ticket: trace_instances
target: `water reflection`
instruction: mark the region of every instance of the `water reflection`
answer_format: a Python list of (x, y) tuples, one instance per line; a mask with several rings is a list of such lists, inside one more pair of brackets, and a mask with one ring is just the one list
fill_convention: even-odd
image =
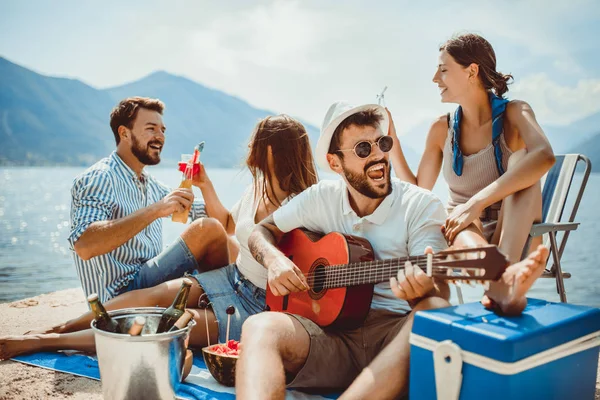
[[(67, 240), (69, 232), (70, 193), (73, 177), (82, 172), (83, 168), (60, 167), (40, 168), (0, 168), (0, 302), (28, 297), (43, 293), (79, 286)], [(574, 276), (565, 282), (570, 302), (600, 306), (600, 270), (596, 265), (595, 247), (600, 236), (600, 212), (593, 202), (600, 194), (600, 174), (592, 174), (581, 205), (577, 220), (583, 223), (578, 230), (571, 234), (563, 259), (563, 268)], [(231, 208), (250, 181), (249, 175), (237, 169), (209, 169), (209, 173), (225, 206)], [(558, 298), (553, 280), (539, 280), (530, 292), (531, 296), (557, 302)], [(179, 174), (174, 168), (152, 168), (150, 172), (167, 184), (177, 185), (180, 179)], [(170, 243), (185, 229), (184, 225), (164, 221), (164, 243)], [(465, 287), (465, 301), (474, 301), (480, 298), (482, 291), (480, 287)], [(441, 181), (433, 191), (445, 202), (447, 189)], [(579, 183), (581, 177), (575, 177), (574, 186)], [(201, 194), (194, 188), (196, 195)]]

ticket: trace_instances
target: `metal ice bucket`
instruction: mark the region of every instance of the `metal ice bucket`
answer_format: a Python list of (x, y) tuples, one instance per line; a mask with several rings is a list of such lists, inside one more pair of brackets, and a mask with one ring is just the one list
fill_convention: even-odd
[(171, 333), (154, 334), (165, 308), (132, 308), (110, 311), (109, 315), (118, 322), (121, 332), (128, 332), (136, 316), (142, 316), (146, 318), (146, 323), (140, 336), (110, 333), (96, 328), (95, 321), (91, 324), (95, 337), (96, 348), (104, 399), (108, 400), (135, 399), (142, 398), (146, 400), (155, 400), (174, 399), (177, 388), (181, 381), (182, 373), (189, 334), (195, 323), (193, 318), (186, 328)]

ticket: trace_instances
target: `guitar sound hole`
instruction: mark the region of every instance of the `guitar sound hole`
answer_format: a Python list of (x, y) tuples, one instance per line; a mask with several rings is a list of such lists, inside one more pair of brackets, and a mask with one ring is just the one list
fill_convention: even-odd
[(321, 265), (317, 267), (316, 267), (313, 273), (313, 286), (312, 288), (315, 293), (319, 293), (324, 290), (325, 279), (326, 277), (325, 271), (325, 267)]
[(312, 299), (317, 300), (323, 297), (327, 291), (327, 288), (325, 287), (325, 283), (327, 275), (326, 273), (326, 269), (328, 265), (327, 261), (323, 259), (318, 259), (313, 264), (310, 270), (309, 277), (309, 284), (311, 289), (308, 291), (309, 295)]

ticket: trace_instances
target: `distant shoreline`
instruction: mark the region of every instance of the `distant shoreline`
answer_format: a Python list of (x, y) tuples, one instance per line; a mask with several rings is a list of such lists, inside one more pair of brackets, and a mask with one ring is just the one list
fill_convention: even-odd
[(6, 162), (0, 162), (0, 167), (56, 167), (85, 167), (88, 165), (82, 164), (72, 164), (52, 163), (44, 163), (46, 162), (38, 163), (26, 163)]
[[(7, 167), (13, 168), (24, 167), (77, 167), (86, 168), (103, 158), (99, 158), (88, 163), (54, 163), (45, 161), (33, 162), (20, 162), (5, 160), (0, 160), (0, 168)], [(158, 165), (149, 167), (164, 167), (171, 168), (177, 165), (180, 160), (172, 159), (162, 159)], [(207, 166), (207, 168), (238, 169), (244, 166), (242, 160), (241, 162), (230, 165), (224, 165), (220, 164)]]
[[(78, 167), (85, 168), (89, 167), (102, 158), (92, 161), (89, 163), (56, 163), (44, 161), (34, 162), (17, 162), (5, 160), (0, 160), (0, 167), (68, 167)], [(170, 167), (175, 166), (178, 162), (178, 160), (172, 159), (163, 159), (156, 167)], [(210, 166), (216, 168), (236, 168), (240, 165), (232, 165), (230, 166)]]

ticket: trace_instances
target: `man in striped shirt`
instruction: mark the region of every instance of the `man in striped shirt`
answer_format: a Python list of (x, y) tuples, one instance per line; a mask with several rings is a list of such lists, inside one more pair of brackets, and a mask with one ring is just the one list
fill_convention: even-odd
[[(133, 97), (122, 101), (112, 110), (110, 123), (117, 145), (116, 149), (110, 156), (99, 161), (76, 178), (72, 187), (71, 232), (68, 239), (74, 252), (75, 263), (85, 294), (98, 293), (101, 300), (105, 301), (127, 291), (151, 287), (171, 279), (177, 278), (196, 269), (207, 270), (226, 265), (228, 261), (227, 238), (225, 231), (218, 221), (207, 218), (204, 203), (196, 200), (191, 189), (179, 188), (172, 191), (143, 170), (145, 166), (158, 164), (165, 139), (165, 126), (162, 119), (164, 104), (156, 99)], [(192, 222), (174, 243), (163, 251), (161, 219), (189, 207)], [(195, 176), (193, 184), (198, 185)]]

